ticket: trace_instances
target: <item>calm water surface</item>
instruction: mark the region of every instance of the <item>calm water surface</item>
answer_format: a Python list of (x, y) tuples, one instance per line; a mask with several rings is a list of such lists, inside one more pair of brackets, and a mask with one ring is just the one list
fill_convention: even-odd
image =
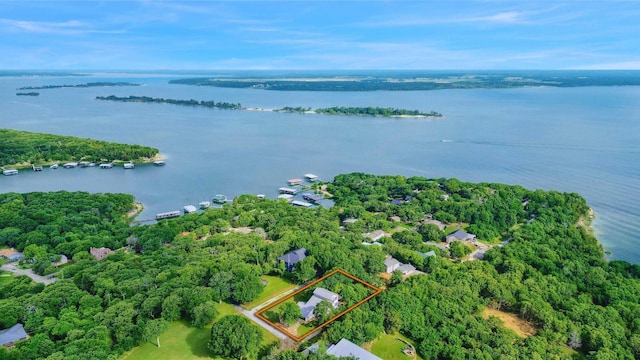
[[(359, 171), (377, 174), (416, 175), (430, 177), (455, 177), (465, 181), (518, 184), (531, 189), (550, 189), (581, 193), (596, 212), (594, 226), (598, 237), (613, 258), (640, 262), (640, 128), (640, 87), (547, 88), (456, 90), (401, 92), (286, 92), (168, 85), (168, 77), (123, 75), (51, 78), (0, 78), (0, 127), (84, 137), (157, 147), (168, 158), (166, 167), (140, 166), (133, 170), (88, 168), (45, 170), (39, 173), (23, 170), (18, 176), (0, 177), (0, 192), (53, 191), (57, 190), (131, 193), (146, 207), (139, 219), (153, 218), (155, 213), (181, 209), (185, 205), (211, 199), (212, 195), (222, 193), (230, 197), (245, 193), (263, 193), (274, 199), (288, 178), (314, 173), (327, 180), (340, 173)], [(442, 112), (445, 119), (388, 119), (203, 109), (154, 104), (117, 103), (93, 100), (96, 95), (142, 95), (156, 97), (239, 102), (244, 106), (271, 108), (287, 106), (384, 106)], [(38, 97), (15, 97), (16, 87), (58, 84), (78, 84), (92, 81), (128, 81), (146, 84), (140, 87), (94, 88), (70, 88), (41, 90)]]

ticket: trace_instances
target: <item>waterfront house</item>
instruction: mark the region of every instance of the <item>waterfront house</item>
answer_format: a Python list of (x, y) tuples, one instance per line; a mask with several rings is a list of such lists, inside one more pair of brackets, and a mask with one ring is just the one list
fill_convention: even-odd
[(468, 241), (474, 244), (476, 243), (476, 235), (468, 233), (463, 230), (459, 229), (451, 233), (446, 236), (446, 241), (448, 244), (454, 241)]
[(24, 260), (25, 258), (23, 254), (24, 253), (18, 252), (7, 257), (7, 258), (9, 262), (13, 262), (21, 260)]
[(286, 253), (282, 256), (277, 258), (278, 261), (284, 262), (287, 270), (292, 271), (296, 264), (301, 261), (306, 257), (306, 248), (300, 248)]
[(22, 324), (18, 323), (5, 330), (0, 330), (0, 346), (4, 346), (9, 348), (13, 346), (17, 342), (28, 338), (28, 334), (26, 333)]
[(305, 321), (309, 321), (315, 317), (314, 311), (317, 305), (322, 301), (328, 301), (332, 305), (334, 309), (338, 307), (339, 303), (339, 295), (328, 290), (323, 288), (316, 288), (313, 292), (313, 294), (310, 299), (306, 302), (298, 302), (297, 304), (300, 308), (302, 316)]

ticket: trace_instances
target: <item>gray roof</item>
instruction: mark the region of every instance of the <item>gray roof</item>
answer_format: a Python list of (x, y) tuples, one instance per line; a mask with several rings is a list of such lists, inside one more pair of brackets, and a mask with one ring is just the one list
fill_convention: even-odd
[(416, 270), (416, 269), (413, 265), (409, 264), (403, 264), (398, 267), (398, 269), (404, 274), (406, 274)]
[(460, 229), (453, 232), (446, 236), (452, 236), (460, 240), (462, 240), (466, 239), (470, 237), (475, 237), (475, 235), (471, 234), (468, 233), (463, 230)]
[(393, 258), (389, 258), (384, 260), (384, 265), (388, 267), (390, 266), (399, 265), (400, 263), (397, 259)]
[(22, 324), (18, 323), (10, 328), (0, 331), (0, 346), (18, 341), (27, 338), (28, 336), (24, 329)]
[(316, 288), (313, 293), (314, 295), (323, 299), (331, 302), (335, 299), (339, 298), (339, 295), (326, 289), (322, 288)]
[(369, 352), (346, 339), (342, 338), (337, 344), (330, 346), (327, 350), (327, 354), (339, 357), (354, 357), (361, 360), (383, 360)]
[(306, 256), (306, 250), (305, 248), (301, 248), (286, 253), (282, 256), (277, 258), (278, 261), (283, 261), (287, 264), (292, 266), (303, 260)]

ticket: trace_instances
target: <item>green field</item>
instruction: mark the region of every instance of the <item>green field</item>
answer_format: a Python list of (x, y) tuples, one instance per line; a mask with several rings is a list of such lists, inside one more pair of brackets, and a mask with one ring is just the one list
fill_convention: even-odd
[(4, 271), (0, 270), (0, 283), (11, 281), (11, 273), (9, 272)]
[[(160, 338), (161, 347), (157, 348), (155, 343), (146, 342), (123, 355), (119, 360), (161, 360), (184, 359), (211, 359), (207, 346), (210, 336), (211, 326), (207, 326), (202, 328), (195, 328), (190, 326), (187, 321), (182, 320), (171, 323), (169, 328)], [(231, 304), (222, 303), (215, 306), (220, 313), (214, 322), (226, 315), (237, 315), (238, 313)], [(263, 334), (262, 348), (265, 349), (278, 340), (275, 336), (259, 326)]]
[[(402, 342), (395, 339), (401, 338), (416, 346), (415, 343), (399, 333), (394, 334), (383, 334), (378, 338), (372, 342), (370, 350), (373, 354), (386, 360), (411, 360), (412, 358), (406, 355), (401, 351), (407, 346)], [(420, 359), (422, 358), (416, 355), (416, 359)]]
[(251, 302), (243, 304), (242, 307), (249, 310), (261, 304), (275, 296), (296, 287), (296, 285), (291, 283), (288, 281), (279, 277), (273, 276), (269, 276), (265, 275), (260, 277), (267, 282), (267, 284), (262, 291), (257, 299)]

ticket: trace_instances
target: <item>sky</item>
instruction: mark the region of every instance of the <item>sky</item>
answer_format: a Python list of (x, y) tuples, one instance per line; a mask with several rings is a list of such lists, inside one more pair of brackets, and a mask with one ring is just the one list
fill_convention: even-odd
[(565, 69), (640, 69), (640, 0), (615, 1), (553, 0), (455, 0), (281, 1), (145, 0), (127, 1), (105, 0), (0, 0), (0, 69), (89, 70), (187, 70), (210, 69), (233, 70), (251, 69), (260, 70), (420, 69), (431, 70)]

